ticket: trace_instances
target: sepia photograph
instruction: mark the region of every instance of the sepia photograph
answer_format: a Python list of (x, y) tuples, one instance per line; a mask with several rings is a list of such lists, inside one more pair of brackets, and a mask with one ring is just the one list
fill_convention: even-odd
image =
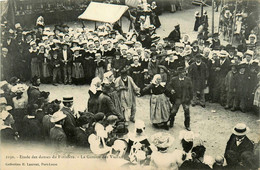
[(260, 0), (0, 0), (0, 124), (0, 170), (160, 170), (260, 170), (260, 10)]

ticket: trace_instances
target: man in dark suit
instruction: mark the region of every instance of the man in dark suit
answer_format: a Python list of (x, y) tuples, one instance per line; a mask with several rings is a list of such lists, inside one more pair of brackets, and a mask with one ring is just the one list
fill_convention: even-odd
[[(189, 70), (188, 72), (189, 76), (191, 79), (192, 83), (193, 93), (192, 106), (196, 106), (194, 105), (199, 104), (203, 107), (205, 107), (205, 97), (204, 90), (206, 87), (207, 82), (209, 74), (208, 75), (208, 70), (207, 65), (202, 61), (202, 57), (199, 53), (197, 56), (196, 54), (196, 61), (189, 66)], [(199, 100), (199, 101), (196, 100), (200, 99)]]
[[(240, 158), (242, 153), (246, 151), (253, 152), (254, 146), (254, 145), (246, 135), (248, 133), (249, 129), (244, 123), (238, 123), (233, 129), (233, 133), (227, 143), (224, 156), (228, 160), (230, 160), (230, 156)], [(238, 161), (240, 161), (239, 159)]]
[(27, 92), (28, 96), (28, 105), (32, 105), (36, 103), (40, 97), (41, 95), (41, 90), (40, 92), (39, 87), (41, 83), (40, 78), (36, 76), (35, 75), (32, 79), (32, 86), (30, 86)]
[(122, 115), (122, 113), (118, 113), (118, 112), (115, 107), (115, 106), (111, 98), (108, 94), (108, 93), (110, 89), (110, 85), (108, 84), (103, 84), (102, 86), (102, 90), (103, 92), (99, 95), (98, 100), (98, 112), (101, 112), (105, 114), (107, 118), (110, 115), (114, 115), (118, 116), (119, 119), (124, 119)]
[(64, 84), (71, 84), (72, 82), (72, 77), (71, 79), (72, 71), (72, 53), (69, 49), (67, 44), (64, 43), (62, 47), (62, 49), (59, 54), (59, 57), (61, 61), (61, 64), (63, 72)]
[(63, 104), (64, 106), (61, 110), (66, 116), (63, 128), (68, 140), (68, 144), (72, 145), (73, 143), (74, 145), (75, 140), (74, 140), (76, 124), (76, 119), (77, 117), (72, 107), (73, 105), (73, 97), (63, 97)]
[(190, 102), (192, 98), (192, 83), (190, 78), (188, 77), (186, 77), (186, 73), (184, 68), (183, 67), (179, 67), (177, 68), (178, 76), (172, 78), (168, 85), (167, 86), (167, 91), (169, 91), (175, 100), (171, 111), (170, 122), (170, 127), (173, 127), (174, 122), (175, 118), (176, 115), (181, 104), (183, 106), (185, 118), (184, 124), (186, 129), (189, 130), (190, 130), (190, 112), (189, 108)]
[(55, 123), (55, 125), (54, 127), (50, 129), (50, 140), (53, 146), (58, 149), (63, 149), (61, 148), (66, 147), (67, 143), (67, 138), (62, 127), (63, 127), (65, 119), (67, 116), (63, 113), (60, 111), (56, 111), (50, 119), (51, 124), (52, 123)]
[(221, 50), (219, 56), (220, 59), (216, 61), (217, 63), (215, 64), (219, 64), (219, 67), (216, 67), (217, 75), (217, 86), (215, 87), (219, 87), (218, 91), (220, 95), (220, 104), (223, 106), (227, 105), (226, 104), (226, 93), (224, 83), (226, 81), (224, 81), (227, 74), (230, 70), (231, 68), (230, 63), (231, 65), (231, 62), (228, 56), (228, 54), (225, 50)]
[(173, 40), (175, 42), (180, 42), (181, 37), (180, 32), (180, 25), (178, 24), (176, 24), (174, 30), (169, 34), (168, 38), (169, 40)]
[(75, 143), (77, 147), (81, 147), (85, 148), (90, 146), (89, 141), (88, 143), (88, 138), (93, 132), (94, 134), (94, 127), (93, 129), (92, 124), (94, 121), (94, 115), (92, 114), (87, 114), (89, 115), (84, 115), (80, 117), (79, 116), (78, 123), (79, 127), (76, 128), (75, 133)]

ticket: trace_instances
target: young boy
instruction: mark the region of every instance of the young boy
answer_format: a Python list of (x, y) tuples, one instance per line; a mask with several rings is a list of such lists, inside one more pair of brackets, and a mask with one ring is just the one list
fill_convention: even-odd
[(60, 85), (61, 83), (61, 67), (60, 63), (61, 65), (60, 61), (61, 62), (58, 58), (58, 52), (59, 51), (55, 50), (54, 49), (51, 62), (52, 68), (53, 78), (52, 82), (54, 86), (57, 86), (57, 82), (59, 82)]

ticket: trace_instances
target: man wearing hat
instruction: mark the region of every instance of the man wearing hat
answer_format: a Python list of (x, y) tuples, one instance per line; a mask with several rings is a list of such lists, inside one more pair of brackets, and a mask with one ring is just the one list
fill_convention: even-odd
[(119, 117), (119, 119), (124, 119), (123, 115), (121, 114), (123, 113), (118, 113), (117, 109), (116, 109), (114, 104), (111, 98), (108, 94), (110, 91), (110, 85), (108, 84), (103, 84), (102, 87), (102, 93), (99, 95), (98, 100), (98, 112), (102, 112), (105, 113), (106, 116), (113, 115), (115, 115)]
[(40, 78), (38, 76), (34, 76), (32, 79), (32, 86), (29, 87), (27, 92), (28, 94), (28, 104), (31, 105), (35, 103), (37, 103), (35, 102), (39, 99), (37, 98), (40, 98), (41, 90), (40, 92), (39, 87), (41, 83)]
[(80, 117), (79, 118), (77, 122), (78, 122), (78, 126), (80, 126), (75, 129), (75, 143), (77, 147), (81, 147), (86, 148), (90, 146), (89, 141), (88, 143), (88, 138), (90, 134), (94, 133), (94, 129), (93, 129), (92, 125), (94, 121), (94, 114), (90, 113), (86, 115), (84, 115)]
[(63, 97), (63, 105), (64, 105), (62, 109), (61, 110), (66, 116), (63, 128), (68, 140), (68, 144), (74, 144), (75, 140), (74, 139), (75, 134), (76, 122), (77, 116), (75, 114), (74, 110), (72, 106), (73, 106), (73, 97), (69, 96), (65, 96), (67, 97)]
[(237, 88), (235, 94), (235, 98), (234, 105), (232, 110), (234, 111), (238, 109), (239, 109), (243, 112), (246, 112), (248, 108), (247, 102), (248, 102), (249, 85), (248, 82), (249, 82), (248, 75), (246, 71), (247, 67), (248, 68), (247, 64), (243, 63), (240, 63), (238, 66), (238, 77), (236, 83)]
[(236, 157), (240, 157), (242, 153), (246, 151), (253, 152), (254, 146), (254, 145), (250, 139), (246, 136), (250, 130), (244, 123), (238, 123), (232, 130), (232, 134), (230, 137), (230, 138), (227, 143), (224, 156), (225, 156), (226, 160), (230, 154), (234, 154)]
[(67, 83), (71, 84), (72, 82), (72, 77), (71, 79), (72, 71), (72, 53), (68, 48), (68, 44), (64, 43), (62, 46), (62, 49), (59, 54), (59, 58), (61, 59), (61, 65), (63, 72), (64, 82), (65, 86)]
[(171, 112), (170, 119), (169, 118), (170, 123), (170, 127), (174, 127), (173, 126), (175, 119), (175, 117), (177, 113), (180, 106), (181, 104), (183, 107), (185, 118), (184, 124), (186, 129), (189, 130), (190, 130), (190, 112), (189, 107), (192, 97), (192, 83), (190, 78), (188, 77), (186, 77), (186, 73), (184, 68), (183, 67), (179, 67), (177, 70), (178, 72), (178, 76), (172, 78), (167, 86), (167, 90), (171, 95), (170, 99), (173, 105)]
[(215, 49), (220, 46), (219, 34), (218, 33), (214, 33), (212, 36), (212, 41), (210, 47), (211, 48), (214, 50)]
[[(207, 65), (202, 61), (202, 57), (199, 53), (197, 56), (196, 54), (196, 61), (190, 65), (188, 73), (190, 78), (191, 78), (192, 84), (193, 93), (192, 106), (196, 106), (194, 105), (199, 104), (203, 107), (205, 107), (205, 97), (204, 90), (206, 87), (207, 82), (209, 74), (208, 72)], [(199, 101), (196, 100), (199, 99)]]
[(169, 34), (168, 38), (169, 40), (173, 40), (175, 42), (180, 42), (181, 37), (180, 30), (180, 26), (181, 25), (177, 24), (174, 26), (174, 30)]
[(121, 76), (116, 79), (115, 82), (115, 89), (118, 91), (122, 106), (124, 108), (124, 112), (123, 114), (127, 123), (130, 119), (133, 122), (135, 122), (136, 104), (136, 95), (139, 95), (140, 93), (140, 88), (136, 85), (131, 77), (127, 75), (127, 71), (128, 70), (124, 69), (122, 70), (121, 71)]
[(216, 96), (217, 100), (219, 100), (220, 104), (223, 106), (225, 106), (226, 102), (226, 98), (225, 83), (225, 78), (227, 74), (230, 70), (230, 66), (231, 62), (228, 56), (228, 54), (225, 50), (221, 50), (219, 54), (219, 60), (216, 60), (215, 68), (216, 74), (216, 91), (218, 92), (219, 96)]
[(236, 110), (235, 109), (234, 107), (235, 101), (234, 103), (235, 99), (235, 95), (237, 90), (238, 75), (238, 70), (237, 72), (238, 66), (236, 63), (232, 63), (231, 66), (231, 71), (229, 71), (225, 79), (225, 84), (227, 95), (227, 102), (225, 108), (226, 109), (230, 109), (228, 108), (232, 107), (231, 110), (232, 111)]
[(58, 111), (53, 114), (53, 115), (50, 119), (51, 122), (54, 123), (55, 123), (55, 125), (50, 131), (50, 140), (52, 144), (55, 148), (59, 149), (66, 146), (67, 144), (67, 138), (65, 133), (63, 129), (64, 122), (66, 117), (67, 117), (62, 111)]
[(13, 59), (12, 57), (14, 56), (11, 56), (9, 51), (8, 48), (4, 48), (6, 47), (2, 48), (1, 53), (2, 51), (1, 60), (1, 64), (0, 68), (1, 72), (0, 76), (1, 80), (9, 80), (13, 75)]

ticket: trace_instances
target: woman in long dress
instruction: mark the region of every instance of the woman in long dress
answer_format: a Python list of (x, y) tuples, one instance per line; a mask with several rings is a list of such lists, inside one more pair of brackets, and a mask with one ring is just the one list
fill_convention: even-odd
[(82, 49), (79, 47), (74, 47), (73, 49), (72, 47), (73, 55), (73, 59), (72, 64), (73, 62), (72, 69), (72, 78), (74, 79), (74, 83), (77, 85), (78, 84), (83, 84), (84, 75), (83, 64), (83, 58), (81, 53), (80, 55), (79, 51)]
[(94, 114), (96, 114), (98, 111), (98, 101), (97, 101), (99, 96), (102, 92), (101, 87), (101, 81), (99, 77), (95, 77), (92, 81), (88, 92), (90, 97), (89, 96), (88, 103), (88, 111)]
[[(37, 53), (38, 55), (38, 51), (37, 46), (35, 42), (32, 42), (30, 43), (31, 47), (29, 50), (30, 54), (31, 66), (31, 78), (35, 76), (41, 77), (39, 76), (41, 76), (40, 65), (39, 66), (40, 62), (40, 58), (39, 60)], [(41, 49), (42, 47), (44, 52), (44, 46), (40, 47)]]
[(148, 90), (151, 90), (152, 95), (150, 99), (150, 119), (152, 123), (155, 127), (162, 127), (167, 130), (169, 130), (167, 123), (169, 119), (170, 111), (170, 102), (168, 98), (166, 97), (165, 92), (166, 88), (165, 88), (164, 84), (161, 83), (161, 76), (160, 74), (156, 74), (153, 79), (151, 83), (148, 87), (144, 88), (143, 91), (144, 92)]
[(89, 42), (88, 44), (84, 44), (83, 46), (84, 50), (82, 52), (83, 59), (84, 61), (83, 63), (84, 73), (87, 84), (90, 84), (92, 79), (95, 77), (95, 65), (94, 58), (95, 60), (95, 55), (97, 52), (95, 48), (95, 46), (94, 42)]

